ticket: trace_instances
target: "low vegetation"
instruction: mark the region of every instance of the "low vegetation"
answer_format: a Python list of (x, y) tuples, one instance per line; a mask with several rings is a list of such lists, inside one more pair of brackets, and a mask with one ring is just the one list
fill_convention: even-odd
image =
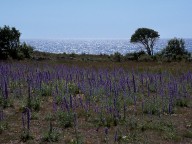
[(11, 142), (16, 143), (24, 142), (31, 143), (45, 143), (49, 142), (64, 143), (83, 143), (87, 144), (92, 143), (191, 143), (192, 121), (192, 114), (191, 116), (192, 104), (191, 98), (192, 90), (192, 74), (191, 63), (165, 63), (163, 64), (155, 62), (124, 62), (118, 63), (110, 62), (96, 62), (86, 63), (82, 61), (78, 62), (64, 63), (60, 64), (57, 62), (47, 60), (36, 63), (32, 61), (8, 62), (0, 62), (0, 102), (1, 106), (0, 115), (0, 139), (1, 143), (7, 143)]

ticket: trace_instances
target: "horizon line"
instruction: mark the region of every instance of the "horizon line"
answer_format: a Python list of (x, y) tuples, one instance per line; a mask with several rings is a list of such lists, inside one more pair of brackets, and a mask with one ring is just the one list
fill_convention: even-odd
[[(21, 38), (21, 40), (130, 40), (130, 38)], [(158, 38), (161, 39), (171, 39), (175, 38), (184, 39), (192, 39), (192, 38), (186, 38), (174, 37), (172, 38)]]

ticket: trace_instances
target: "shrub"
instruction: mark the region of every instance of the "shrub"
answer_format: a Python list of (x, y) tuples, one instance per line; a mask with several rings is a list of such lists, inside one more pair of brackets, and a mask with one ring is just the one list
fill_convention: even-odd
[(48, 132), (45, 133), (42, 139), (44, 143), (45, 142), (57, 142), (59, 139), (59, 133), (54, 129), (53, 128), (52, 122), (50, 120), (49, 128)]
[(138, 59), (138, 61), (143, 61), (148, 62), (153, 61), (152, 57), (149, 55), (148, 55), (144, 54), (146, 55), (141, 55)]
[(163, 59), (166, 59), (166, 61), (179, 61), (183, 59), (185, 59), (185, 60), (189, 58), (190, 56), (189, 52), (185, 49), (185, 43), (183, 39), (179, 39), (175, 38), (170, 40), (169, 39), (168, 44), (165, 49), (162, 50), (161, 54)]
[(73, 52), (74, 53), (69, 54), (70, 59), (71, 58), (75, 58), (76, 56), (77, 55)]
[(64, 128), (72, 127), (73, 126), (74, 116), (73, 118), (74, 114), (72, 112), (68, 112), (60, 111), (58, 113), (58, 119), (60, 126), (62, 126)]
[(7, 129), (8, 129), (8, 123), (2, 120), (0, 120), (0, 133), (1, 135), (3, 131)]
[(79, 93), (79, 89), (77, 85), (74, 83), (68, 83), (68, 90), (70, 94), (74, 95)]
[(31, 58), (31, 54), (32, 54), (34, 48), (32, 46), (25, 44), (27, 43), (22, 43), (24, 44), (20, 45), (20, 49), (18, 50), (22, 53), (20, 54), (23, 54), (24, 58)]
[(142, 50), (138, 52), (128, 53), (126, 54), (124, 58), (126, 59), (124, 60), (137, 60), (140, 58), (138, 57), (142, 57), (140, 56), (147, 54)]
[(21, 141), (23, 142), (27, 142), (28, 140), (32, 140), (33, 138), (28, 131), (22, 131), (20, 138)]
[(39, 111), (40, 109), (40, 102), (41, 102), (39, 98), (34, 98), (31, 102), (31, 108), (35, 111)]
[(113, 60), (116, 62), (121, 62), (122, 58), (122, 56), (119, 52), (115, 52), (113, 56)]

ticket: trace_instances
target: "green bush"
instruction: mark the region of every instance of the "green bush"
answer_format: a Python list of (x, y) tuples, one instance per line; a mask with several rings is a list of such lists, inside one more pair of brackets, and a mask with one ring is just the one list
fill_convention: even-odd
[(72, 82), (68, 83), (67, 87), (68, 85), (68, 90), (70, 94), (75, 95), (79, 93), (79, 89), (77, 85), (74, 83), (70, 83)]
[(58, 114), (58, 119), (60, 126), (63, 126), (61, 127), (65, 128), (73, 127), (74, 118), (74, 114), (71, 112), (59, 111)]
[(31, 102), (31, 108), (35, 111), (39, 111), (40, 109), (40, 104), (41, 102), (39, 98), (34, 98)]
[(138, 52), (128, 53), (124, 56), (125, 60), (136, 60), (137, 61), (142, 55), (146, 55), (146, 53), (142, 50)]
[(163, 60), (170, 61), (180, 61), (184, 59), (185, 60), (189, 59), (190, 58), (190, 54), (185, 48), (185, 43), (183, 39), (179, 39), (175, 38), (170, 40), (169, 39), (168, 44), (165, 49), (162, 50), (161, 55), (163, 59)]
[(8, 123), (2, 120), (1, 122), (0, 120), (0, 133), (1, 135), (3, 131), (7, 129), (8, 129)]
[(122, 58), (122, 56), (119, 52), (115, 52), (113, 56), (112, 56), (114, 61), (117, 62), (121, 62)]
[(20, 138), (21, 141), (23, 142), (27, 142), (28, 140), (32, 140), (33, 138), (29, 131), (24, 131), (26, 130), (22, 131)]
[(31, 58), (31, 54), (33, 53), (33, 49), (34, 49), (32, 46), (28, 45), (25, 43), (24, 43), (21, 45), (20, 46), (19, 52), (25, 57), (23, 58)]
[(138, 59), (138, 61), (143, 61), (148, 62), (153, 61), (153, 58), (149, 55), (148, 55), (144, 54), (146, 55), (141, 55)]

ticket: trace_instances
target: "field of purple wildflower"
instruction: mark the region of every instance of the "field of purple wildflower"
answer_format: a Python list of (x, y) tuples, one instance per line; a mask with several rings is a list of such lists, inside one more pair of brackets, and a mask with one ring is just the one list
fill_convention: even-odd
[(124, 63), (122, 64), (107, 62), (101, 65), (97, 63), (80, 63), (66, 64), (38, 62), (0, 62), (0, 139), (1, 143), (45, 143), (50, 142), (72, 144), (95, 144), (106, 143), (110, 144), (115, 143), (192, 143), (192, 69), (190, 63), (168, 63), (164, 64), (150, 63)]

